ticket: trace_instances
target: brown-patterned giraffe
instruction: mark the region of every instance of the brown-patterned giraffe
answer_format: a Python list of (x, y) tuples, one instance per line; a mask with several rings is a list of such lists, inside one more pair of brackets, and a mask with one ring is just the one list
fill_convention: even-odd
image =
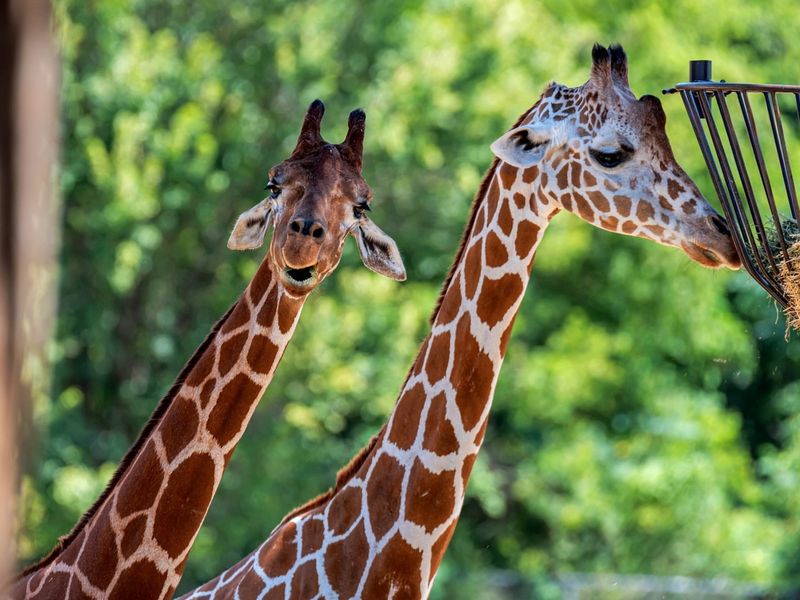
[(228, 244), (234, 250), (260, 247), (271, 223), (275, 226), (269, 250), (245, 292), (217, 324), (186, 365), (112, 478), (108, 487), (68, 536), (64, 537), (47, 557), (21, 574), (6, 593), (13, 598), (47, 599), (108, 598), (154, 599), (169, 597), (178, 583), (190, 549), (233, 452), (292, 335), (307, 295), (339, 264), (346, 236), (355, 236), (364, 264), (377, 272), (401, 281), (406, 275), (395, 243), (366, 217), (372, 193), (361, 175), (365, 114), (358, 109), (350, 114), (348, 135), (342, 144), (325, 143), (319, 131), (324, 105), (318, 100), (309, 107), (297, 144), (290, 158), (270, 169), (268, 186), (272, 195), (239, 217)]
[(594, 46), (591, 78), (578, 89), (550, 83), (537, 103), (491, 147), (497, 156), (478, 192), (460, 249), (433, 314), (431, 333), (424, 342), (386, 426), (338, 477), (332, 490), (289, 514), (256, 551), (187, 597), (196, 598), (400, 599), (426, 597), (457, 522), (469, 476), (483, 439), (495, 385), (515, 317), (527, 285), (535, 251), (550, 220), (563, 208), (606, 230), (639, 236), (683, 249), (691, 258), (706, 266), (740, 266), (726, 227), (674, 159), (665, 132), (665, 116), (657, 99), (649, 95), (637, 100), (628, 87), (626, 57), (621, 48)]

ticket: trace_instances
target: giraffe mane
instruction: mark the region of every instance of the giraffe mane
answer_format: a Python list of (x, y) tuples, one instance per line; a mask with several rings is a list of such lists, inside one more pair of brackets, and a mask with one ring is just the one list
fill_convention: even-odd
[(166, 394), (160, 401), (139, 434), (134, 444), (130, 447), (121, 460), (114, 474), (99, 497), (82, 516), (70, 532), (60, 537), (50, 552), (40, 560), (26, 568), (16, 576), (11, 579), (9, 583), (17, 581), (37, 570), (48, 565), (75, 540), (124, 476), (127, 470), (158, 424), (169, 406), (181, 388), (187, 376), (197, 363), (204, 352), (211, 344), (216, 335), (238, 303), (238, 300), (226, 312), (215, 325), (181, 370), (175, 381)]

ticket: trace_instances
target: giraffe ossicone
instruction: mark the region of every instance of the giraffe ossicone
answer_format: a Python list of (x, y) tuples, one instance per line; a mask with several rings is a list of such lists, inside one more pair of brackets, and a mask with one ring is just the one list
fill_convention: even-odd
[(551, 219), (564, 209), (603, 229), (681, 248), (690, 258), (706, 266), (738, 268), (739, 262), (725, 224), (674, 159), (665, 131), (665, 116), (658, 100), (648, 95), (637, 100), (628, 86), (627, 61), (621, 47), (594, 46), (590, 80), (576, 89), (553, 83), (508, 132), (492, 145), (496, 157), (477, 193), (463, 239), (433, 315), (430, 334), (423, 343), (388, 422), (365, 449), (339, 474), (333, 489), (290, 513), (255, 551), (187, 598), (397, 599), (426, 598), (457, 522), (469, 477), (486, 431), (491, 402), (512, 327), (530, 277), (535, 252)]
[(61, 539), (48, 556), (22, 572), (4, 592), (7, 598), (44, 599), (84, 598), (153, 600), (170, 597), (178, 583), (192, 545), (226, 467), (293, 334), (302, 307), (310, 292), (338, 265), (347, 236), (355, 236), (365, 266), (394, 279), (405, 279), (404, 267), (395, 242), (367, 218), (372, 193), (361, 175), (365, 114), (358, 109), (350, 114), (347, 138), (340, 144), (327, 143), (319, 133), (324, 106), (317, 100), (308, 109), (296, 147), (289, 158), (269, 170), (270, 196), (240, 217), (227, 244), (236, 250), (261, 246), (270, 226), (274, 229), (269, 249), (247, 289), (216, 325), (191, 358), (123, 460), (105, 491), (67, 536)]

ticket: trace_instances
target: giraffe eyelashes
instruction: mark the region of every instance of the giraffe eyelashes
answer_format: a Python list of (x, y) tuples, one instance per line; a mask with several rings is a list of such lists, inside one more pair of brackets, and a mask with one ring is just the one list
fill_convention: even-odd
[(365, 202), (361, 202), (353, 207), (353, 214), (356, 219), (360, 219), (363, 218), (366, 212), (371, 210), (370, 206)]
[(591, 149), (588, 150), (593, 159), (601, 166), (607, 168), (614, 168), (619, 166), (630, 158), (634, 150), (626, 145), (617, 150), (611, 152), (607, 152)]
[(275, 181), (274, 179), (270, 179), (267, 183), (265, 189), (270, 190), (271, 193), (269, 197), (272, 199), (276, 199), (280, 195), (281, 189)]

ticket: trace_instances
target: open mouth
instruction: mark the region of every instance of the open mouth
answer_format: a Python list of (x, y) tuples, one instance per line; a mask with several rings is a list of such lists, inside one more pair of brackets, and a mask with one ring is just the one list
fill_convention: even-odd
[(282, 278), (287, 286), (300, 290), (304, 290), (313, 286), (317, 280), (317, 275), (316, 266), (310, 266), (297, 269), (293, 268), (285, 268), (282, 272)]

